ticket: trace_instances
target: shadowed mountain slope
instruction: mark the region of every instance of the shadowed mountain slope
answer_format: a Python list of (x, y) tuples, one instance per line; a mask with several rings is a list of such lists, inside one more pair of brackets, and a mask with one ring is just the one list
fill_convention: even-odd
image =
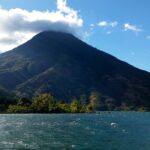
[(16, 48), (11, 51), (4, 53), (0, 55), (0, 86), (4, 89), (9, 90), (14, 92), (18, 95), (29, 97), (33, 96), (40, 93), (51, 93), (55, 96), (60, 99), (64, 99), (68, 101), (74, 97), (79, 97), (83, 94), (89, 95), (91, 91), (96, 91), (100, 92), (105, 96), (113, 98), (119, 103), (125, 102), (130, 104), (142, 105), (150, 107), (150, 73), (138, 69), (104, 52), (90, 46), (70, 34), (60, 32), (48, 31), (40, 33), (24, 44)]

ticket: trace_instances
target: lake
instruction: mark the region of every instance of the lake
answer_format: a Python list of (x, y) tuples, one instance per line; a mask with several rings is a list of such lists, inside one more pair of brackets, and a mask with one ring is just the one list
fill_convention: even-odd
[(99, 114), (24, 114), (0, 115), (0, 149), (7, 150), (11, 149), (18, 150), (66, 150), (150, 150), (150, 113), (130, 112), (112, 112), (110, 113), (106, 112), (102, 112)]

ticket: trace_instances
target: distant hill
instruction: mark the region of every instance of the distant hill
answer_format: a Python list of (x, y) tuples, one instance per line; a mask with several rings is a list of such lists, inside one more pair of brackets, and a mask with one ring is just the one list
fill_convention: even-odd
[[(104, 52), (90, 46), (70, 34), (60, 32), (48, 31), (40, 33), (27, 42), (8, 52), (0, 54), (0, 84), (1, 88), (6, 90), (13, 91), (16, 95), (20, 96), (31, 97), (40, 93), (50, 93), (59, 99), (63, 99), (69, 101), (74, 97), (79, 98), (81, 94), (89, 95), (93, 91), (101, 92), (103, 96), (115, 99), (116, 103), (119, 105), (122, 103), (126, 103), (130, 105), (138, 105), (146, 106), (150, 108), (150, 73), (145, 71), (140, 70)], [(0, 91), (0, 95), (4, 93)]]

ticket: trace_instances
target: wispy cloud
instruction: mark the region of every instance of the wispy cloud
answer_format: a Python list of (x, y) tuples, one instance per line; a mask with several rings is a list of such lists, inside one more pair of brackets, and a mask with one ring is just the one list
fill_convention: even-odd
[(132, 31), (137, 33), (142, 31), (143, 30), (139, 28), (135, 25), (133, 25), (129, 23), (125, 23), (124, 26), (124, 31)]
[(89, 41), (89, 40), (91, 36), (94, 32), (95, 24), (91, 23), (89, 26), (89, 29), (88, 30), (84, 32), (83, 40), (88, 41)]
[(67, 6), (67, 1), (65, 0), (57, 0), (57, 10), (55, 11), (38, 11), (36, 10), (30, 11), (18, 8), (14, 9), (7, 10), (2, 8), (0, 8), (0, 20), (1, 18), (0, 25), (0, 31), (1, 35), (0, 40), (0, 52), (5, 51), (11, 49), (16, 46), (26, 41), (36, 34), (42, 31), (47, 30), (61, 31), (71, 33), (77, 36), (80, 36), (82, 25), (83, 27), (83, 19), (78, 15), (78, 11), (75, 10)]
[(102, 21), (97, 24), (99, 27), (115, 27), (119, 24), (118, 23), (117, 21), (110, 22), (104, 21)]

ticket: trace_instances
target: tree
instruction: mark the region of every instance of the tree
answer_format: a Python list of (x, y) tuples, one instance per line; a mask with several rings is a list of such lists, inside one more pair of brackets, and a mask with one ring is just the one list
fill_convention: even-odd
[(72, 113), (76, 113), (81, 112), (81, 106), (80, 102), (76, 99), (72, 99), (74, 100), (71, 102), (70, 108)]
[(89, 103), (86, 107), (85, 112), (90, 113), (94, 110), (93, 109), (91, 105)]
[(32, 111), (26, 106), (14, 105), (13, 105), (9, 105), (8, 109), (7, 110), (8, 113), (28, 113)]
[(89, 99), (90, 103), (91, 106), (93, 111), (94, 111), (98, 110), (100, 106), (101, 94), (98, 92), (91, 92), (90, 97)]
[(70, 105), (66, 103), (58, 103), (58, 107), (57, 111), (63, 113), (67, 113), (71, 112), (70, 107)]
[(87, 99), (86, 94), (85, 96), (84, 94), (80, 96), (80, 101), (81, 105), (86, 105), (87, 101)]
[(85, 96), (84, 94), (80, 96), (80, 103), (82, 107), (81, 110), (81, 112), (86, 112), (87, 99), (86, 94)]
[(42, 94), (38, 96), (33, 99), (32, 106), (31, 107), (37, 112), (42, 112), (40, 113), (45, 112), (43, 113), (51, 112), (55, 111), (56, 107), (56, 102), (53, 96), (52, 96), (48, 94)]

